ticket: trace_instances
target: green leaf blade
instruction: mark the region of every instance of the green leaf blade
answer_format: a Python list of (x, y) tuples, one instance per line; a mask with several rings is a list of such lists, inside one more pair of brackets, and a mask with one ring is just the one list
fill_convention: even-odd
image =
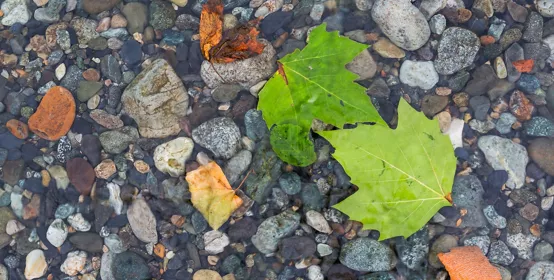
[(275, 153), (281, 158), (286, 159), (287, 162), (293, 165), (303, 167), (310, 164), (316, 160), (316, 156), (313, 144), (309, 138), (309, 130), (305, 130), (299, 126), (294, 124), (281, 124), (273, 127), (270, 133), (270, 142)]
[(342, 165), (354, 184), (360, 187), (358, 191), (334, 207), (350, 216), (354, 220), (362, 221), (364, 228), (380, 230), (380, 239), (386, 239), (401, 235), (407, 237), (422, 227), (441, 207), (451, 205), (445, 197), (451, 192), (456, 164), (456, 160), (449, 138), (441, 133), (436, 120), (429, 120), (422, 114), (411, 108), (402, 98), (399, 107), (399, 124), (395, 130), (380, 126), (359, 125), (356, 129), (318, 132), (335, 147), (336, 151), (333, 155)]

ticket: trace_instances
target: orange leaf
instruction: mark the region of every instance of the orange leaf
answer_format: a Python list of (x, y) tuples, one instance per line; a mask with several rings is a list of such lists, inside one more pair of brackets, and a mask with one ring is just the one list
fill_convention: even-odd
[(454, 248), (448, 253), (439, 253), (438, 257), (444, 265), (450, 276), (450, 280), (500, 280), (502, 279), (499, 271), (495, 267), (490, 264), (488, 260), (477, 246), (468, 246), (464, 247), (458, 247)]
[(191, 200), (195, 208), (202, 214), (212, 228), (216, 230), (227, 221), (233, 212), (241, 206), (243, 202), (241, 198), (237, 196), (231, 187), (222, 170), (216, 163), (212, 161), (206, 165), (202, 166), (195, 170), (187, 173), (186, 178), (189, 185), (189, 190), (191, 193)]
[(208, 0), (206, 4), (203, 5), (203, 7), (200, 18), (200, 24), (199, 28), (200, 38), (200, 44), (202, 52), (206, 59), (210, 61), (210, 50), (220, 42), (222, 37), (223, 27), (223, 4), (221, 0)]
[(516, 69), (518, 72), (523, 73), (528, 73), (532, 71), (534, 64), (534, 60), (530, 59), (526, 60), (519, 60), (512, 62), (512, 64)]

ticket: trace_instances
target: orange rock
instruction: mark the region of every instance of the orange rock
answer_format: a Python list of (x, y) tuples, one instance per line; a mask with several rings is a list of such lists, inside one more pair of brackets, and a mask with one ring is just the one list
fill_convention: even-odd
[(501, 280), (502, 278), (499, 271), (495, 267), (490, 264), (488, 260), (477, 246), (467, 246), (465, 247), (458, 247), (454, 248), (448, 253), (439, 253), (438, 257), (444, 265), (450, 276), (450, 280), (474, 280), (478, 279), (497, 280)]
[(43, 98), (36, 112), (30, 118), (28, 122), (30, 130), (42, 138), (53, 141), (58, 140), (68, 132), (74, 120), (76, 107), (74, 98), (68, 90), (60, 86), (55, 86), (49, 90)]
[(16, 137), (20, 139), (26, 139), (28, 136), (28, 128), (27, 124), (15, 119), (10, 119), (6, 124), (7, 129)]
[(532, 71), (534, 64), (534, 60), (530, 59), (526, 60), (519, 60), (512, 62), (512, 64), (518, 72), (523, 73), (528, 73)]
[(163, 244), (159, 243), (158, 243), (154, 246), (154, 250), (153, 250), (155, 255), (163, 259), (165, 256), (165, 246)]
[(494, 43), (495, 42), (495, 38), (492, 36), (488, 35), (484, 35), (480, 37), (480, 41), (483, 46), (486, 46)]

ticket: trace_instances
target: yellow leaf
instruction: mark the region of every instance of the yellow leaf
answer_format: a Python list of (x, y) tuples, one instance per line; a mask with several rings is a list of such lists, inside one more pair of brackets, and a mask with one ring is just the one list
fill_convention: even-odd
[(189, 185), (189, 189), (191, 193), (191, 200), (194, 206), (205, 218), (210, 226), (215, 230), (225, 223), (233, 212), (243, 204), (242, 199), (236, 195), (234, 190), (231, 187), (221, 168), (213, 161), (206, 165), (202, 166), (186, 175), (186, 179)]

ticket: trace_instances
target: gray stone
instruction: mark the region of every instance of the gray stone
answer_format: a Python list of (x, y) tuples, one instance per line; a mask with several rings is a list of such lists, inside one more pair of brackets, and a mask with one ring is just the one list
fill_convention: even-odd
[(5, 0), (0, 7), (4, 14), (1, 21), (1, 24), (7, 26), (11, 26), (18, 23), (25, 25), (29, 21), (31, 17), (31, 13), (29, 10), (27, 5), (28, 1), (22, 0)]
[(480, 249), (483, 253), (485, 255), (488, 253), (490, 244), (490, 238), (487, 236), (475, 236), (464, 240), (464, 246), (476, 246), (480, 248)]
[(162, 30), (170, 28), (173, 26), (176, 18), (176, 13), (172, 6), (170, 2), (158, 0), (155, 0), (151, 2), (149, 10), (149, 21), (153, 28), (158, 30)]
[(100, 64), (103, 76), (111, 80), (116, 83), (120, 83), (122, 80), (122, 73), (117, 60), (114, 56), (110, 54), (103, 57)]
[(482, 121), (485, 121), (487, 117), (489, 109), (491, 104), (489, 98), (488, 98), (484, 96), (474, 96), (469, 100), (469, 104), (470, 106), (473, 110), (475, 119)]
[(272, 186), (277, 180), (281, 174), (281, 167), (283, 163), (274, 152), (271, 147), (269, 140), (263, 140), (259, 145), (255, 153), (251, 167), (253, 171), (249, 176), (245, 182), (246, 186), (246, 193), (257, 202), (261, 204), (265, 203), (266, 198), (268, 197)]
[(522, 39), (528, 42), (540, 42), (543, 36), (543, 18), (538, 12), (531, 11), (525, 23)]
[(507, 225), (507, 222), (505, 217), (499, 215), (496, 210), (495, 210), (493, 205), (487, 205), (483, 210), (483, 212), (486, 218), (489, 223), (490, 224), (496, 228), (500, 229), (504, 229)]
[(149, 243), (155, 243), (158, 241), (158, 237), (156, 229), (156, 219), (147, 203), (141, 198), (139, 199), (135, 199), (129, 207), (127, 211), (127, 216), (133, 232), (138, 239), (144, 242)]
[(496, 123), (495, 127), (498, 132), (502, 134), (507, 134), (511, 132), (512, 130), (512, 126), (517, 120), (517, 118), (510, 113), (505, 112), (500, 115), (500, 117)]
[(284, 192), (289, 195), (294, 195), (300, 192), (302, 187), (301, 180), (300, 176), (296, 173), (294, 172), (291, 172), (287, 173), (283, 173), (279, 179), (279, 185)]
[(526, 235), (522, 233), (512, 235), (508, 234), (507, 239), (507, 245), (512, 248), (516, 249), (518, 257), (525, 260), (531, 260), (533, 255), (532, 249), (535, 242), (540, 239), (530, 234)]
[(529, 160), (525, 147), (508, 139), (497, 136), (488, 135), (486, 136), (482, 136), (478, 141), (478, 146), (485, 156), (487, 161), (494, 170), (504, 170), (508, 172), (509, 178), (506, 184), (511, 189), (521, 188), (525, 183), (525, 177), (526, 167)]
[(85, 102), (95, 95), (102, 89), (103, 85), (103, 83), (95, 81), (80, 81), (79, 83), (79, 87), (77, 91), (77, 99), (82, 102)]
[(250, 109), (252, 110), (247, 111), (244, 118), (244, 123), (246, 131), (246, 136), (254, 141), (258, 141), (265, 137), (269, 132), (266, 124), (262, 116), (262, 112), (254, 109)]
[(378, 25), (385, 35), (396, 45), (407, 50), (416, 50), (420, 48), (426, 43), (430, 36), (430, 28), (424, 15), (408, 0), (389, 1), (385, 0), (376, 0), (372, 10), (372, 18)]
[[(541, 262), (537, 262), (530, 268), (528, 273), (525, 279), (528, 280), (550, 280), (554, 279), (554, 263), (550, 261), (539, 261)], [(553, 12), (552, 10), (552, 15), (554, 15), (554, 11)], [(552, 9), (554, 10), (554, 5), (553, 5)], [(540, 2), (544, 2), (546, 1), (542, 1)]]
[(451, 75), (462, 69), (471, 65), (480, 47), (480, 41), (476, 34), (466, 29), (455, 27), (450, 27), (443, 32), (438, 48), (438, 53), (437, 58), (434, 63), (437, 72), (442, 75)]
[(357, 81), (369, 79), (374, 77), (376, 73), (377, 69), (377, 65), (375, 61), (372, 56), (367, 49), (366, 49), (359, 54), (350, 62), (346, 65), (346, 69), (347, 69), (357, 75), (358, 75)]
[(510, 265), (513, 261), (515, 257), (514, 256), (511, 252), (508, 247), (503, 241), (499, 240), (494, 242), (490, 245), (489, 251), (487, 256), (490, 262), (493, 263), (506, 266)]
[(139, 135), (137, 129), (133, 127), (128, 126), (115, 130), (103, 132), (99, 137), (100, 142), (105, 151), (112, 154), (118, 154), (124, 151), (129, 145), (139, 139)]
[(211, 88), (215, 88), (221, 84), (239, 84), (245, 88), (249, 88), (272, 75), (275, 71), (276, 52), (269, 42), (261, 38), (259, 41), (266, 46), (265, 47), (261, 54), (253, 57), (228, 63), (213, 63), (208, 61), (204, 61), (201, 66), (200, 74), (207, 85)]
[(443, 234), (436, 239), (433, 243), (431, 247), (430, 252), (428, 256), (429, 263), (432, 267), (439, 268), (444, 267), (438, 258), (437, 253), (444, 253), (448, 252), (453, 248), (458, 246), (458, 240), (455, 236), (448, 234)]
[(439, 77), (432, 62), (428, 61), (417, 61), (405, 60), (402, 65), (400, 69), (400, 73), (399, 77), (401, 82), (408, 85), (412, 87), (418, 87), (425, 90), (428, 90), (434, 87), (439, 81)]
[(536, 261), (547, 261), (551, 259), (553, 255), (554, 251), (552, 245), (546, 242), (542, 241), (535, 245), (534, 249), (533, 250), (533, 259)]
[(444, 31), (446, 28), (446, 18), (441, 14), (437, 14), (432, 17), (429, 23), (431, 32), (435, 34), (441, 35)]
[(483, 213), (484, 203), (483, 197), (484, 191), (480, 181), (476, 176), (472, 175), (466, 176), (456, 176), (454, 182), (452, 189), (452, 197), (454, 204), (458, 209), (462, 208), (467, 209), (467, 213), (462, 220), (461, 227), (483, 227), (487, 225), (486, 219)]
[(223, 171), (228, 180), (230, 184), (236, 183), (242, 174), (247, 170), (250, 165), (252, 161), (252, 153), (247, 150), (242, 150), (235, 155), (228, 161), (223, 169)]
[(236, 98), (239, 92), (243, 89), (240, 85), (234, 84), (221, 84), (214, 89), (211, 94), (213, 99), (218, 102), (228, 102)]
[(165, 59), (157, 59), (144, 69), (127, 87), (124, 92), (122, 97), (123, 109), (137, 122), (141, 136), (148, 138), (162, 138), (178, 134), (181, 130), (179, 125), (179, 121), (186, 113), (189, 101), (186, 89), (173, 69)]
[(112, 267), (114, 279), (118, 280), (135, 279), (150, 279), (151, 275), (150, 270), (146, 262), (142, 257), (135, 253), (130, 251), (127, 251), (122, 253), (115, 256), (113, 262)]
[(133, 34), (137, 32), (142, 33), (148, 22), (148, 7), (142, 3), (136, 2), (132, 2), (127, 4), (123, 7), (122, 12), (125, 16), (128, 22), (127, 29), (130, 34)]
[(225, 159), (229, 159), (237, 152), (240, 147), (240, 139), (241, 135), (238, 126), (234, 123), (232, 119), (225, 117), (218, 118), (215, 118), (203, 123), (192, 131), (192, 136), (195, 142), (205, 148), (213, 152), (216, 157), (220, 157)]
[(405, 265), (412, 270), (416, 270), (421, 269), (426, 267), (426, 258), (429, 252), (429, 232), (427, 228), (428, 227), (424, 227), (406, 239), (404, 237), (400, 237), (395, 247), (396, 251), (401, 262)]
[(84, 80), (84, 79), (82, 75), (83, 71), (79, 69), (77, 65), (71, 65), (67, 70), (66, 74), (62, 80), (60, 84), (62, 86), (68, 89), (69, 91), (74, 92), (78, 89), (80, 81)]
[(391, 270), (395, 268), (397, 263), (397, 259), (393, 251), (386, 245), (374, 240), (367, 238), (359, 238), (348, 242), (342, 246), (339, 259), (342, 264), (351, 269), (364, 272), (385, 271)]
[(252, 243), (258, 250), (264, 254), (269, 254), (274, 252), (277, 248), (280, 239), (291, 233), (299, 226), (301, 215), (297, 213), (288, 210), (275, 216), (270, 217), (263, 221), (258, 228), (256, 234), (252, 238)]

